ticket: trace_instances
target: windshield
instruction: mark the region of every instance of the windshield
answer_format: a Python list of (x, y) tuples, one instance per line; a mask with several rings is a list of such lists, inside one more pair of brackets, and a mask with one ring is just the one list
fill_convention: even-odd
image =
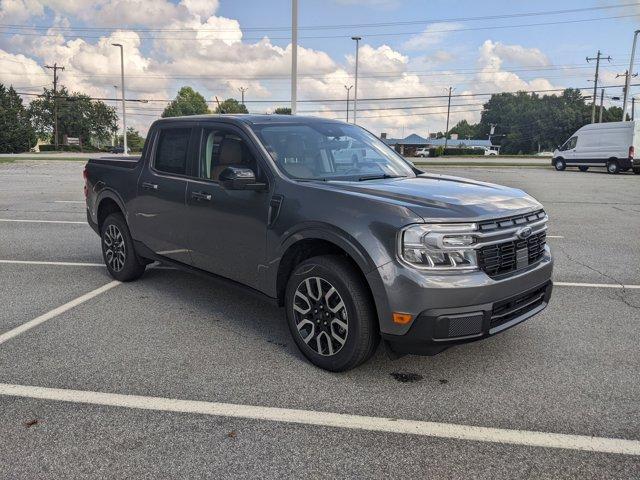
[(373, 179), (415, 176), (412, 167), (380, 140), (365, 130), (354, 125), (318, 122), (313, 124), (254, 125), (253, 129), (264, 144), (276, 164), (288, 176), (296, 179), (315, 180), (348, 180), (361, 181)]

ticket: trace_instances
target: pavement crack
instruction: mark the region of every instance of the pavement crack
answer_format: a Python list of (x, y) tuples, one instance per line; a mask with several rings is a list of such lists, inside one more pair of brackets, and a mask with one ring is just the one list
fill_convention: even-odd
[(575, 258), (569, 254), (561, 247), (557, 245), (556, 249), (566, 256), (569, 260), (586, 268), (612, 281), (621, 287), (621, 292), (619, 293), (615, 291), (613, 292), (616, 297), (625, 304), (630, 307), (634, 309), (639, 310), (640, 306), (630, 302), (626, 296), (627, 290), (624, 284), (616, 278), (590, 265)]

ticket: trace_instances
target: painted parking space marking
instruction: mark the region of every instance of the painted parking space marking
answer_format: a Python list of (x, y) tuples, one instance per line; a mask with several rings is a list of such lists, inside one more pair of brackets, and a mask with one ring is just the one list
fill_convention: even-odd
[(121, 284), (119, 281), (112, 281), (73, 300), (64, 304), (19, 326), (0, 335), (0, 345), (11, 339), (71, 309)]
[(55, 220), (31, 219), (0, 219), (0, 222), (24, 223), (38, 223), (61, 224), (75, 224), (88, 225), (87, 221), (77, 221)]
[(566, 282), (554, 282), (554, 286), (565, 287), (597, 288), (623, 289), (640, 289), (640, 285), (611, 284), (588, 283)]
[(0, 259), (0, 264), (7, 264), (30, 265), (39, 265), (62, 266), (69, 266), (92, 267), (105, 267), (104, 263), (95, 263), (73, 262), (46, 261), (37, 261), (15, 260), (10, 260)]
[(276, 422), (412, 435), (450, 439), (551, 448), (640, 456), (640, 441), (615, 438), (597, 437), (586, 435), (565, 434), (474, 426), (457, 424), (366, 416), (307, 410), (177, 399), (167, 398), (28, 386), (0, 383), (0, 395), (66, 402), (157, 411), (196, 414)]
[(547, 235), (546, 238), (553, 239), (562, 239), (566, 238), (564, 236), (556, 235)]
[(79, 204), (84, 204), (87, 202), (83, 201), (67, 200), (57, 200), (53, 202), (56, 203), (60, 203)]

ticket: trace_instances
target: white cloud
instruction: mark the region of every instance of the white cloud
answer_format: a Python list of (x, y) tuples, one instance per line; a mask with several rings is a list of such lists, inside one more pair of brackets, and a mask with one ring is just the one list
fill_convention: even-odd
[(413, 36), (403, 44), (403, 48), (407, 50), (423, 50), (428, 49), (443, 42), (444, 39), (453, 32), (462, 28), (461, 24), (453, 22), (439, 22), (435, 23), (429, 24), (422, 33)]
[(527, 81), (523, 79), (515, 73), (503, 70), (501, 65), (507, 60), (523, 65), (545, 66), (549, 64), (548, 58), (537, 49), (530, 49), (517, 45), (507, 45), (497, 42), (486, 40), (479, 49), (479, 61), (480, 71), (476, 76), (478, 83), (482, 84), (484, 89), (488, 91), (544, 90), (555, 88), (547, 79), (538, 78)]
[(219, 6), (219, 0), (182, 0), (180, 3), (186, 7), (188, 11), (195, 15), (205, 18), (209, 17), (214, 14), (217, 10)]

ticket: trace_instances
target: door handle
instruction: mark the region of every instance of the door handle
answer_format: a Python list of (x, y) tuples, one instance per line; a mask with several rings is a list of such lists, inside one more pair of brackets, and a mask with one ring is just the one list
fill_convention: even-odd
[(211, 201), (212, 199), (212, 195), (205, 192), (192, 192), (190, 196), (194, 199), (207, 201)]
[(143, 188), (146, 189), (158, 190), (158, 184), (151, 183), (149, 182), (143, 182), (142, 185)]

